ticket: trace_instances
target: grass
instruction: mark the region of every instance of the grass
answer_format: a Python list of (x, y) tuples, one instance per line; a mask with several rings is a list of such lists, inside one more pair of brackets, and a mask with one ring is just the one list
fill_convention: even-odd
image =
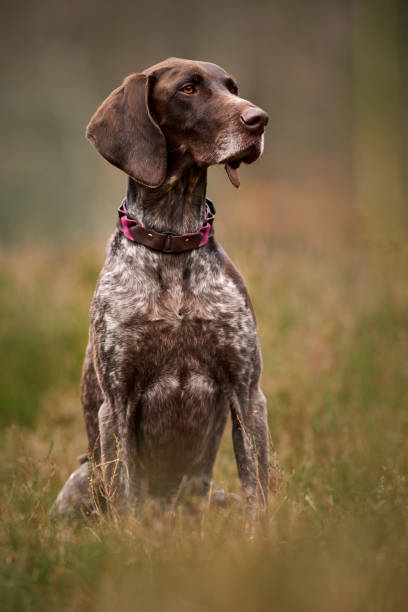
[[(340, 612), (405, 610), (408, 596), (408, 488), (408, 352), (408, 251), (404, 245), (390, 251), (359, 246), (319, 247), (310, 242), (299, 249), (289, 241), (263, 241), (229, 249), (248, 282), (257, 314), (264, 359), (263, 387), (268, 399), (271, 434), (281, 467), (273, 466), (273, 493), (270, 507), (260, 520), (254, 540), (248, 539), (241, 510), (204, 508), (193, 517), (180, 508), (161, 516), (148, 508), (142, 516), (119, 522), (100, 519), (70, 526), (51, 522), (47, 514), (55, 495), (86, 446), (78, 389), (82, 358), (87, 336), (87, 310), (103, 253), (85, 248), (74, 252), (48, 249), (26, 250), (26, 255), (3, 254), (0, 270), (0, 399), (1, 403), (0, 524), (0, 609), (20, 612), (36, 610), (165, 610), (170, 612), (294, 610)], [(231, 491), (239, 491), (230, 435), (227, 430), (217, 461), (214, 480)]]

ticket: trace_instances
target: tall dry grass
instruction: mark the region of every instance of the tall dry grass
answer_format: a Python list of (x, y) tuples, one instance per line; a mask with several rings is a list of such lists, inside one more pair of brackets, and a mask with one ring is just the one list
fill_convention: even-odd
[[(148, 507), (141, 516), (118, 522), (103, 518), (69, 526), (49, 521), (48, 511), (55, 495), (86, 446), (78, 389), (81, 365), (87, 334), (87, 310), (103, 255), (102, 246), (38, 248), (26, 243), (25, 248), (2, 254), (0, 273), (1, 294), (0, 353), (1, 447), (0, 480), (1, 605), (3, 610), (138, 610), (252, 612), (264, 610), (380, 611), (405, 610), (408, 593), (407, 581), (408, 353), (408, 250), (404, 243), (372, 243), (357, 219), (327, 188), (317, 203), (283, 186), (273, 190), (257, 183), (224, 208), (220, 202), (217, 232), (246, 278), (254, 303), (264, 357), (263, 387), (268, 399), (271, 435), (281, 467), (272, 466), (273, 495), (269, 509), (261, 518), (253, 541), (247, 537), (240, 508), (215, 509), (204, 503), (199, 514), (188, 514), (180, 507), (161, 515)], [(228, 428), (218, 456), (214, 479), (229, 491), (240, 491)], [(309, 191), (319, 193), (316, 184)]]

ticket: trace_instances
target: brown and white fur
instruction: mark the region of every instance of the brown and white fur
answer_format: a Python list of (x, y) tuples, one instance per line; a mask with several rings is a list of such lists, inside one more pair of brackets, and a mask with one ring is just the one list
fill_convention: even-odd
[[(206, 494), (210, 486), (214, 463), (227, 418), (231, 414), (234, 451), (245, 497), (249, 505), (268, 503), (269, 436), (265, 398), (260, 389), (261, 356), (253, 310), (242, 277), (213, 237), (204, 247), (177, 254), (159, 252), (130, 241), (117, 229), (110, 239), (106, 259), (98, 281), (91, 308), (91, 322), (82, 380), (82, 399), (89, 444), (89, 455), (102, 472), (104, 507), (127, 513), (135, 500), (147, 495), (168, 500), (178, 492), (182, 483), (189, 485), (193, 492)], [(147, 228), (179, 234), (196, 231), (205, 220), (206, 171), (211, 164), (224, 164), (233, 185), (239, 185), (237, 168), (241, 162), (252, 163), (262, 152), (267, 113), (238, 96), (234, 80), (216, 64), (172, 58), (130, 77), (99, 106), (88, 127), (86, 135), (101, 155), (128, 174), (127, 209)], [(55, 503), (55, 511), (65, 514), (91, 505), (86, 489), (88, 466), (85, 462), (70, 478)]]

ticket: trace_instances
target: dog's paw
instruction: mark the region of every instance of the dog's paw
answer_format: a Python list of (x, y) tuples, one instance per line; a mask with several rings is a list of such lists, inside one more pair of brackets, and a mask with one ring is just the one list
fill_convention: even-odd
[(222, 507), (226, 507), (233, 503), (237, 503), (242, 504), (242, 499), (240, 495), (234, 493), (230, 493), (226, 492), (221, 487), (214, 486), (212, 491), (211, 498), (211, 503), (217, 506)]

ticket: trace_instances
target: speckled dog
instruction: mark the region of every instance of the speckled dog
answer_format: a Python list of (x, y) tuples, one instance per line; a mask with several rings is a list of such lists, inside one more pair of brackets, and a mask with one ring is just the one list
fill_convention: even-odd
[[(90, 453), (103, 475), (105, 505), (126, 513), (135, 499), (147, 495), (169, 499), (186, 486), (195, 493), (206, 494), (210, 486), (215, 459), (229, 410), (232, 418), (233, 445), (246, 502), (266, 504), (268, 493), (269, 440), (265, 399), (259, 387), (261, 357), (252, 307), (242, 277), (212, 236), (211, 224), (212, 210), (205, 196), (207, 167), (223, 163), (234, 186), (239, 185), (237, 168), (241, 162), (252, 163), (262, 154), (266, 112), (238, 96), (236, 83), (223, 69), (211, 63), (171, 58), (138, 74), (131, 75), (101, 104), (87, 127), (87, 137), (101, 155), (128, 175), (128, 193), (121, 207), (119, 224), (109, 243), (106, 261), (100, 275), (91, 308), (91, 323), (82, 381), (82, 398)], [(69, 479), (54, 505), (61, 514), (87, 505), (88, 467), (85, 462)]]

